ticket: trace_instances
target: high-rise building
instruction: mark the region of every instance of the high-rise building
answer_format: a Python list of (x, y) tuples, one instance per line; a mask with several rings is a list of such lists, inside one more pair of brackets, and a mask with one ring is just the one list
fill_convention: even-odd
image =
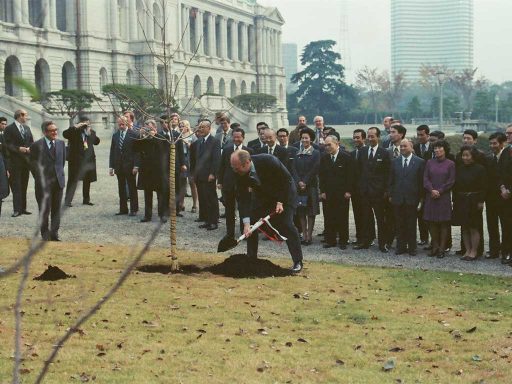
[(286, 93), (294, 93), (297, 89), (297, 85), (292, 83), (291, 82), (291, 78), (294, 74), (298, 72), (298, 51), (297, 44), (293, 43), (282, 43), (283, 65), (286, 78)]
[(451, 70), (458, 71), (473, 67), (473, 0), (391, 0), (391, 67), (393, 75), (403, 70), (408, 81), (416, 81), (420, 79), (420, 70), (422, 65), (443, 66)]

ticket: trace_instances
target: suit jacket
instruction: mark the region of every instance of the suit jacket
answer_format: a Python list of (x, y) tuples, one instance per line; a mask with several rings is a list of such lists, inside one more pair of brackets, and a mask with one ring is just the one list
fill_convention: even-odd
[(256, 151), (260, 149), (265, 146), (264, 144), (262, 145), (259, 139), (260, 138), (255, 138), (257, 139), (252, 140), (247, 143), (247, 147), (248, 147), (254, 150), (252, 151)]
[(299, 151), (297, 147), (290, 145), (287, 146), (286, 149), (288, 153), (288, 157), (287, 168), (290, 173), (295, 180), (298, 177), (294, 174), (295, 170), (295, 162)]
[(120, 131), (118, 130), (112, 136), (109, 160), (109, 167), (115, 170), (116, 173), (122, 172), (125, 173), (130, 173), (134, 167), (139, 167), (140, 163), (140, 155), (134, 151), (133, 146), (135, 141), (138, 140), (138, 135), (132, 130), (126, 130), (126, 132), (123, 144), (122, 150), (119, 149), (119, 145)]
[(274, 156), (266, 154), (260, 154), (251, 156), (254, 172), (251, 170), (248, 174), (241, 176), (236, 174), (237, 186), (236, 186), (239, 199), (239, 208), (242, 217), (251, 217), (251, 209), (264, 210), (266, 213), (275, 208), (277, 202), (281, 202), (285, 208), (296, 208), (297, 192), (294, 180), (288, 171), (280, 161)]
[(26, 154), (19, 152), (19, 147), (30, 147), (34, 140), (30, 129), (27, 125), (23, 125), (25, 132), (25, 137), (23, 138), (15, 123), (14, 122), (5, 128), (4, 135), (4, 141), (9, 153), (10, 163), (11, 169), (22, 167), (28, 167), (31, 165), (29, 163), (30, 159), (29, 154)]
[(372, 160), (368, 158), (370, 147), (366, 147), (360, 154), (358, 162), (359, 174), (360, 174), (359, 183), (359, 190), (362, 195), (372, 198), (383, 198), (387, 190), (391, 160), (389, 155), (389, 151), (381, 146), (379, 146)]
[(4, 142), (3, 132), (0, 136), (0, 200), (8, 196), (9, 194), (9, 185), (7, 176), (7, 172), (9, 169), (8, 159), (6, 155), (7, 151)]
[[(221, 131), (215, 134), (215, 138), (221, 143), (221, 149), (224, 149), (224, 146), (222, 145), (223, 137), (223, 130), (221, 130)], [(231, 145), (232, 143), (232, 129), (229, 129), (227, 133), (227, 140), (225, 144), (225, 146)]]
[[(279, 159), (288, 170), (289, 164), (289, 158), (288, 151), (287, 149), (280, 146), (280, 145), (276, 144), (273, 153), (273, 155)], [(256, 155), (257, 154), (268, 154), (268, 147), (266, 144), (265, 146), (259, 149), (254, 151)]]
[(339, 200), (343, 199), (345, 193), (352, 193), (355, 185), (354, 180), (356, 173), (354, 165), (356, 164), (355, 160), (351, 155), (346, 152), (339, 150), (336, 160), (333, 164), (330, 154), (324, 153), (320, 160), (319, 181), (320, 193), (326, 193), (327, 199), (337, 198)]
[(68, 176), (70, 180), (85, 180), (90, 182), (94, 182), (97, 180), (96, 161), (94, 146), (99, 144), (100, 140), (97, 136), (95, 131), (91, 130), (89, 135), (85, 135), (85, 146), (82, 134), (83, 130), (70, 127), (63, 132), (63, 137), (68, 140), (68, 151), (67, 155), (68, 163)]
[(508, 190), (512, 191), (512, 146), (507, 146), (503, 151), (500, 160), (499, 173), (498, 178), (499, 176), (498, 182), (499, 186), (504, 185)]
[(426, 151), (422, 154), (421, 151), (421, 144), (419, 143), (415, 143), (413, 146), (414, 154), (419, 157), (420, 157), (426, 161), (433, 158), (433, 147), (431, 143), (428, 144), (428, 147)]
[(395, 205), (399, 205), (403, 204), (417, 206), (424, 193), (423, 184), (423, 179), (425, 163), (425, 160), (413, 154), (412, 155), (406, 168), (403, 167), (403, 157), (401, 156), (392, 160), (391, 169), (389, 175), (388, 194), (391, 198), (391, 203)]
[(221, 144), (219, 140), (218, 140), (210, 134), (207, 140), (201, 145), (203, 138), (198, 138), (191, 146), (191, 170), (195, 180), (198, 181), (207, 181), (210, 174), (217, 176), (221, 157), (220, 148)]
[(66, 152), (64, 141), (57, 139), (55, 142), (55, 157), (50, 151), (44, 137), (34, 142), (30, 147), (30, 162), (32, 171), (34, 175), (36, 185), (44, 191), (44, 186), (56, 181), (57, 181), (62, 190), (65, 186), (65, 174), (64, 172)]
[[(236, 179), (235, 174), (231, 167), (230, 158), (234, 151), (234, 145), (232, 142), (230, 145), (225, 147), (222, 154), (219, 167), (218, 176), (218, 183), (222, 185), (222, 191), (234, 191), (236, 184)], [(242, 149), (247, 151), (251, 154), (253, 154), (253, 149), (249, 148), (242, 144)]]
[[(172, 137), (175, 142), (175, 171), (176, 191), (179, 186), (181, 168), (183, 165), (187, 165), (187, 161), (185, 157), (184, 144), (183, 140), (178, 140), (180, 133), (175, 130), (171, 131)], [(167, 181), (169, 178), (169, 172), (170, 160), (169, 162), (170, 154), (170, 150), (169, 137), (165, 135), (170, 133), (169, 131), (159, 130), (157, 137), (164, 140), (159, 140), (159, 148), (162, 156), (161, 160), (163, 164), (167, 177), (166, 175)]]

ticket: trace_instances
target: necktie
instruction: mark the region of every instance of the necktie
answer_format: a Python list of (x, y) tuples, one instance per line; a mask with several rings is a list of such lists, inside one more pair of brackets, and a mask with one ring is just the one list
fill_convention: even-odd
[(394, 158), (396, 158), (400, 155), (399, 152), (398, 148), (396, 146), (394, 149)]
[(374, 150), (372, 146), (370, 149), (369, 160), (373, 160), (374, 156)]
[(235, 145), (235, 151), (239, 150), (239, 146), (237, 145)]
[(331, 160), (334, 165), (336, 159), (334, 155), (331, 155)]
[(51, 141), (50, 144), (50, 151), (53, 158), (57, 157), (56, 156), (56, 150), (54, 141)]
[(359, 155), (359, 150), (360, 149), (356, 148), (355, 156), (356, 160), (358, 159)]
[(119, 144), (119, 149), (121, 150), (123, 149), (124, 137), (125, 134), (123, 130), (121, 133), (120, 131)]
[(406, 169), (408, 165), (407, 163), (408, 161), (407, 157), (406, 159), (405, 157), (404, 162), (403, 168)]
[(269, 147), (268, 149), (268, 153), (272, 155), (273, 154), (273, 150), (272, 147)]
[(222, 142), (222, 146), (224, 146), (226, 144), (227, 140), (227, 135), (225, 132), (223, 135)]
[(20, 133), (22, 137), (22, 138), (24, 141), (26, 137), (25, 130), (24, 126), (20, 126)]
[(204, 138), (201, 138), (199, 142), (199, 154), (202, 154), (203, 149), (205, 140)]
[(494, 160), (494, 165), (497, 166), (498, 164), (498, 160), (497, 155), (494, 155), (493, 162)]
[(426, 144), (422, 144), (421, 147), (421, 154), (423, 155), (425, 153), (426, 149)]

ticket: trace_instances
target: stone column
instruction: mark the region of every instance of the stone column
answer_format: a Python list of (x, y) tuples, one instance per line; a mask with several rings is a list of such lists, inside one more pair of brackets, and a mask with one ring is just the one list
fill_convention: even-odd
[(197, 50), (196, 54), (199, 55), (204, 55), (204, 51), (203, 47), (204, 47), (202, 39), (204, 38), (203, 35), (203, 11), (201, 11), (197, 10), (195, 18), (195, 36), (194, 47), (192, 47), (192, 51), (196, 51)]
[(183, 4), (182, 13), (182, 24), (181, 22), (182, 27), (180, 33), (180, 38), (182, 38), (182, 47), (184, 51), (190, 51), (190, 28), (189, 24), (190, 16), (190, 8), (184, 5)]
[(267, 64), (272, 65), (273, 63), (273, 58), (272, 51), (273, 51), (271, 35), (272, 35), (272, 30), (269, 28), (267, 31)]
[(40, 16), (42, 19), (42, 28), (45, 29), (49, 29), (50, 25), (50, 13), (51, 15), (50, 6), (50, 0), (42, 0), (41, 9), (42, 13)]
[(19, 6), (21, 9), (21, 23), (24, 24), (29, 24), (29, 9), (28, 0), (20, 0), (18, 4), (15, 3), (15, 5)]
[(282, 66), (282, 32), (280, 31), (278, 32), (277, 33), (277, 64), (278, 66)]
[(264, 36), (263, 29), (261, 25), (261, 21), (258, 21), (254, 29), (256, 50), (255, 55), (255, 60), (257, 65), (261, 65), (265, 63), (263, 63), (264, 57), (263, 53), (264, 45)]
[(220, 57), (224, 59), (227, 58), (227, 18), (223, 16), (220, 16), (220, 37), (221, 41), (220, 48), (221, 48)]
[(137, 40), (138, 36), (138, 24), (136, 6), (136, 0), (129, 0), (128, 5), (129, 3), (129, 23), (127, 27), (129, 36), (128, 37), (130, 41), (133, 41)]
[(242, 62), (248, 62), (248, 50), (249, 46), (248, 39), (248, 27), (246, 23), (242, 23), (241, 26), (241, 42), (242, 42), (241, 46), (242, 52), (241, 51)]
[(216, 35), (215, 27), (216, 19), (216, 15), (209, 13), (208, 18), (208, 41), (209, 53), (210, 57), (215, 57), (216, 55), (216, 38), (215, 33)]
[(50, 18), (50, 28), (53, 29), (57, 29), (57, 17), (56, 0), (50, 0), (50, 6), (49, 10)]
[(239, 23), (238, 21), (234, 21), (232, 22), (231, 31), (231, 38), (232, 50), (231, 48), (232, 54), (232, 60), (235, 61), (239, 61), (238, 52), (238, 39), (239, 41), (238, 28)]
[(117, 39), (119, 36), (119, 27), (118, 6), (118, 1), (116, 0), (110, 0), (110, 35), (111, 39)]

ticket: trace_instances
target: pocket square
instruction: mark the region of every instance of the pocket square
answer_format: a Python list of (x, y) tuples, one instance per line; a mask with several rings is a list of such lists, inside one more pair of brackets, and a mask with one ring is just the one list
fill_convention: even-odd
[(381, 162), (384, 161), (380, 158), (376, 159), (377, 162)]

